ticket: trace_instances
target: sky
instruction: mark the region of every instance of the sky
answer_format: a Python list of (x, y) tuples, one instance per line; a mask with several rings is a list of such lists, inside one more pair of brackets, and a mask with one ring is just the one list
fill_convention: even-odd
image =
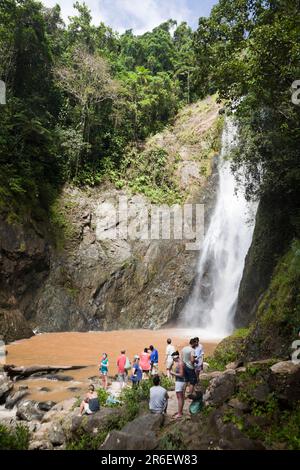
[[(208, 16), (213, 5), (217, 3), (217, 0), (84, 0), (92, 12), (93, 22), (96, 25), (102, 21), (113, 29), (121, 33), (128, 29), (133, 29), (135, 34), (142, 34), (153, 29), (154, 27), (171, 18), (178, 22), (185, 21), (195, 30), (200, 16)], [(51, 7), (58, 3), (61, 7), (63, 19), (67, 22), (69, 17), (74, 15), (73, 5), (76, 0), (41, 0), (45, 6)]]

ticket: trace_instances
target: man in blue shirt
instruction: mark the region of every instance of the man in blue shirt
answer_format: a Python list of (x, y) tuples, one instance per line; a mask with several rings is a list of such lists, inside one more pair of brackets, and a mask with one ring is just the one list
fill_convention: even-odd
[(158, 374), (158, 353), (157, 348), (156, 350), (152, 344), (149, 348), (151, 352), (150, 357), (151, 370), (151, 374), (154, 375)]

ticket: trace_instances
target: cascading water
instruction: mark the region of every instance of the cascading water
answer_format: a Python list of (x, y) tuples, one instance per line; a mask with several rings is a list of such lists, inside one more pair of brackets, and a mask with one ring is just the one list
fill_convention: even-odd
[(230, 162), (224, 158), (237, 142), (237, 129), (233, 121), (227, 119), (222, 138), (222, 149), (218, 165), (219, 179), (219, 185), (216, 204), (203, 244), (198, 263), (197, 274), (191, 295), (181, 315), (182, 325), (188, 327), (199, 328), (197, 332), (200, 338), (221, 338), (231, 333), (233, 329), (233, 319), (235, 311), (239, 287), (244, 267), (245, 258), (251, 243), (254, 227), (253, 223), (256, 207), (247, 203), (242, 193), (235, 190), (235, 180), (230, 168)]

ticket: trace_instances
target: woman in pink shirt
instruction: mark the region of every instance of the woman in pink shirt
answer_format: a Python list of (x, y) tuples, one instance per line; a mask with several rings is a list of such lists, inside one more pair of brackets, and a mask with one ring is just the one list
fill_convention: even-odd
[(146, 349), (145, 347), (144, 352), (141, 353), (140, 358), (140, 366), (143, 372), (143, 378), (148, 377), (149, 377), (149, 372), (151, 367), (150, 362), (150, 355), (147, 348)]

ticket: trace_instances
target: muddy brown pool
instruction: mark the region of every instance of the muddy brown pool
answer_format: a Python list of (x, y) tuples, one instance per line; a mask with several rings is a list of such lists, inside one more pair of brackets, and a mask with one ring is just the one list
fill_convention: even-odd
[[(80, 370), (61, 372), (60, 375), (71, 376), (72, 380), (65, 382), (38, 377), (20, 381), (16, 383), (16, 388), (20, 385), (28, 385), (30, 398), (38, 400), (52, 400), (57, 402), (73, 396), (81, 395), (86, 388), (90, 377), (99, 376), (98, 365), (103, 352), (108, 353), (109, 363), (109, 375), (114, 376), (117, 372), (116, 361), (121, 349), (125, 349), (128, 357), (132, 359), (135, 354), (139, 354), (152, 343), (159, 351), (159, 370), (164, 372), (164, 365), (166, 342), (167, 338), (172, 338), (173, 345), (180, 350), (185, 345), (191, 337), (198, 333), (194, 330), (166, 329), (159, 330), (124, 330), (104, 332), (92, 332), (82, 333), (76, 332), (40, 334), (31, 338), (13, 343), (7, 346), (8, 353), (6, 363), (20, 366), (37, 365), (81, 365), (88, 366)], [(203, 345), (206, 357), (212, 353), (217, 345), (217, 341), (203, 341), (199, 338)]]

